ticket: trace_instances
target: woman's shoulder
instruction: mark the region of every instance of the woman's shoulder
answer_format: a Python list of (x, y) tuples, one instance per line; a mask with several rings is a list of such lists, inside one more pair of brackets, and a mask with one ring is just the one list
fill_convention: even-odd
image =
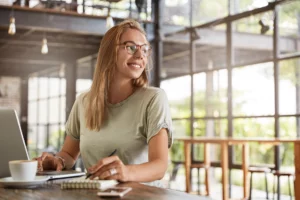
[(86, 100), (88, 96), (88, 91), (84, 92), (83, 92), (78, 95), (77, 95), (75, 103), (80, 104), (78, 105), (83, 105), (83, 104)]
[(149, 86), (147, 87), (145, 87), (141, 88), (143, 95), (146, 96), (144, 95), (151, 97), (158, 95), (164, 95), (165, 93), (165, 91), (161, 88)]

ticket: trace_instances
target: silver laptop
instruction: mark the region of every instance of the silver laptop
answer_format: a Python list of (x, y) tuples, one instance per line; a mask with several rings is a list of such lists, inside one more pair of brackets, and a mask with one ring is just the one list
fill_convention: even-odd
[[(12, 109), (0, 109), (0, 178), (9, 177), (10, 173), (8, 163), (11, 160), (29, 160), (29, 156), (23, 137), (18, 118), (16, 111)], [(65, 171), (47, 171), (40, 173), (39, 171), (38, 175), (42, 175), (49, 176), (50, 179), (67, 178), (86, 175), (84, 172), (80, 172), (73, 170), (67, 170)]]

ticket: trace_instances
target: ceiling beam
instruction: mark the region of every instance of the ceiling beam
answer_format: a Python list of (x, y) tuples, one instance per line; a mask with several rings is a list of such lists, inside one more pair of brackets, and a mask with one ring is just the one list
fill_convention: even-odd
[[(273, 50), (272, 41), (272, 35), (266, 35), (256, 34), (241, 32), (233, 32), (233, 38), (234, 48), (249, 50), (260, 50), (271, 51)], [(226, 30), (217, 30), (204, 28), (202, 29), (196, 29), (197, 33), (200, 37), (200, 39), (196, 41), (196, 45), (207, 45), (219, 47), (226, 47)], [(289, 52), (294, 52), (295, 46), (296, 38), (286, 37), (280, 37), (280, 51)], [(178, 34), (168, 37), (164, 38), (164, 42), (169, 43), (187, 44), (191, 41), (188, 33), (183, 34)]]
[(58, 66), (62, 63), (64, 62), (60, 61), (46, 60), (37, 60), (21, 59), (15, 59), (5, 58), (1, 58), (0, 61), (0, 68), (2, 68), (2, 65), (5, 64), (14, 64), (31, 65), (40, 65), (40, 66), (44, 65), (48, 66), (50, 65), (54, 66)]
[[(41, 9), (24, 7), (14, 6), (6, 6), (0, 5), (0, 27), (8, 28), (9, 24), (9, 19), (11, 15), (12, 10), (14, 10), (14, 16), (16, 20), (16, 28), (43, 30), (56, 32), (66, 32), (74, 34), (83, 34), (99, 36), (103, 36), (107, 31), (106, 26), (106, 16), (97, 16), (75, 13), (77, 12), (72, 12), (64, 11), (66, 12), (57, 11), (49, 9)], [(150, 27), (149, 32), (147, 29), (147, 34), (150, 41), (154, 39), (153, 31), (151, 27), (153, 27), (153, 22), (149, 21), (141, 21), (141, 24), (145, 24)], [(114, 17), (114, 20), (117, 22), (123, 21), (125, 18), (118, 18)]]
[[(67, 48), (71, 48), (86, 49), (90, 49), (97, 50), (99, 47), (99, 45), (82, 44), (74, 43), (72, 44), (68, 43), (52, 42), (48, 40), (47, 45), (50, 47)], [(41, 46), (41, 41), (32, 41), (17, 39), (13, 39), (9, 40), (5, 39), (0, 39), (0, 43), (6, 43), (6, 45), (16, 45), (33, 46)]]
[[(58, 12), (53, 10), (43, 9), (37, 9), (31, 8), (19, 7), (13, 6), (14, 16), (16, 20), (16, 27), (27, 29), (45, 30), (49, 31), (60, 32), (66, 32), (78, 34), (103, 35), (106, 31), (106, 17), (93, 17), (85, 15), (82, 15), (75, 13), (70, 14), (69, 12)], [(9, 17), (11, 16), (12, 6), (0, 6), (0, 26), (4, 27), (8, 27), (9, 23)]]

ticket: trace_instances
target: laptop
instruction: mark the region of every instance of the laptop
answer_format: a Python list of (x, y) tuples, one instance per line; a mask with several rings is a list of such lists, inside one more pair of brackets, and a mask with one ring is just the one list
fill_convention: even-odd
[[(10, 177), (10, 174), (8, 162), (11, 160), (29, 160), (29, 156), (24, 140), (16, 111), (12, 109), (0, 109), (0, 178), (6, 177)], [(49, 179), (53, 179), (66, 178), (81, 176), (85, 175), (85, 172), (80, 172), (73, 170), (65, 170), (63, 171), (50, 171), (38, 172), (37, 175), (49, 176)]]

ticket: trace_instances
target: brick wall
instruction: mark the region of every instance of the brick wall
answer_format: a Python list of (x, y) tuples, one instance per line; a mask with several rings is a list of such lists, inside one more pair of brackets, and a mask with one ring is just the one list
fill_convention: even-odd
[(21, 79), (17, 77), (1, 77), (0, 75), (0, 108), (11, 108), (16, 110), (19, 115), (20, 115), (20, 89)]

